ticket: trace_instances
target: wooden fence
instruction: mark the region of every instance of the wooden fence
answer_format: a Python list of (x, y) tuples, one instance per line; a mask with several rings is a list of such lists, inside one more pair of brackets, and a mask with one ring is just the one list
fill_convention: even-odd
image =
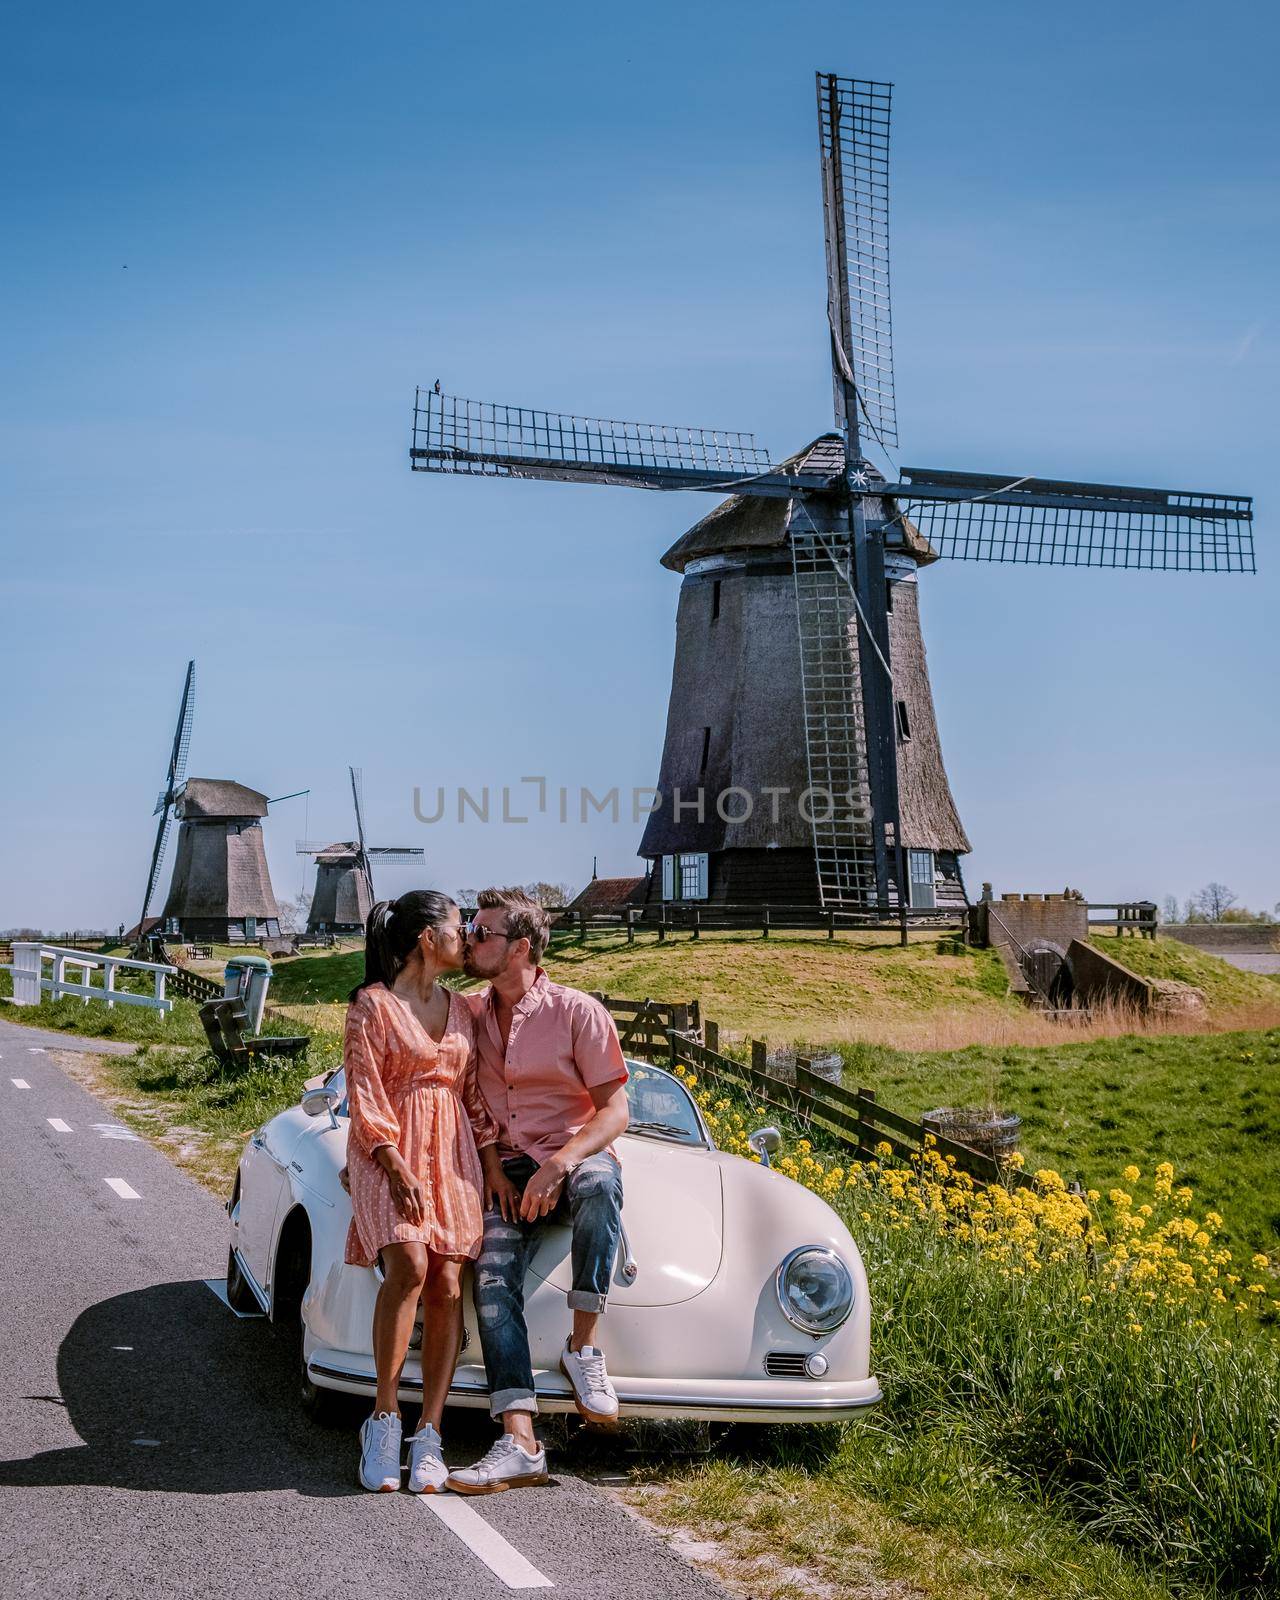
[(671, 1034), (700, 1036), (702, 1024), (699, 1002), (669, 1003), (647, 999), (635, 1001), (608, 995), (601, 991), (593, 991), (593, 997), (605, 1005), (616, 1023), (623, 1051), (644, 1059), (663, 1062), (671, 1060)]
[(887, 1143), (896, 1154), (907, 1158), (923, 1149), (928, 1138), (941, 1155), (954, 1157), (955, 1166), (982, 1184), (1001, 1183), (1011, 1187), (1034, 1187), (1034, 1179), (1016, 1168), (1000, 1166), (993, 1158), (926, 1129), (924, 1125), (880, 1105), (873, 1090), (861, 1088), (853, 1092), (814, 1073), (804, 1057), (797, 1058), (794, 1083), (765, 1071), (765, 1045), (753, 1040), (751, 1063), (735, 1061), (696, 1039), (673, 1031), (669, 1038), (669, 1059), (712, 1084), (749, 1095), (753, 1100), (785, 1115), (828, 1142), (836, 1142), (861, 1160), (871, 1159), (877, 1144)]
[(594, 934), (615, 936), (624, 932), (629, 943), (634, 943), (637, 931), (656, 933), (659, 944), (670, 934), (684, 933), (696, 941), (704, 931), (758, 931), (763, 939), (784, 931), (825, 932), (830, 941), (840, 932), (895, 931), (904, 944), (910, 929), (940, 931), (963, 929), (965, 911), (961, 908), (926, 911), (908, 908), (905, 917), (898, 911), (846, 911), (809, 906), (756, 904), (742, 905), (687, 901), (628, 907), (613, 913), (590, 913), (583, 911), (553, 911), (553, 936), (585, 939)]

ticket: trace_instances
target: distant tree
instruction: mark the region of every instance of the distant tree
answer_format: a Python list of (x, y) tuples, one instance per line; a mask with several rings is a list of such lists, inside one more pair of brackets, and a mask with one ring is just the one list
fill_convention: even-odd
[(1237, 895), (1224, 884), (1215, 881), (1206, 885), (1192, 896), (1190, 905), (1194, 910), (1195, 916), (1189, 915), (1188, 920), (1198, 920), (1208, 922), (1216, 922), (1222, 920), (1225, 914), (1237, 901)]
[(556, 908), (566, 906), (575, 894), (572, 887), (565, 883), (530, 882), (522, 886), (525, 892), (541, 906), (545, 908)]
[(282, 934), (297, 934), (305, 931), (311, 903), (311, 894), (303, 891), (291, 899), (278, 901), (279, 919)]
[(1161, 903), (1160, 920), (1164, 923), (1178, 923), (1182, 921), (1182, 917), (1178, 899), (1173, 895), (1166, 895)]

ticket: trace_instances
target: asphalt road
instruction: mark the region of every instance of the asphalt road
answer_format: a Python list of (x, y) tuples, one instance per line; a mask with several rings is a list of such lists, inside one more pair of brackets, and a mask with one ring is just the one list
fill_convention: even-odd
[[(220, 1599), (282, 1583), (306, 1600), (357, 1595), (382, 1600), (477, 1600), (542, 1587), (585, 1600), (722, 1600), (723, 1592), (590, 1484), (558, 1472), (553, 1485), (477, 1500), (365, 1494), (355, 1486), (356, 1434), (316, 1427), (297, 1410), (291, 1349), (263, 1319), (237, 1319), (204, 1282), (225, 1274), (227, 1221), (218, 1202), (59, 1070), (50, 1052), (91, 1043), (0, 1022), (0, 1304), (0, 1569), (4, 1596)], [(452, 1464), (476, 1458), (493, 1438), (484, 1416), (446, 1415), (446, 1454)], [(509, 1575), (499, 1577), (478, 1550)]]

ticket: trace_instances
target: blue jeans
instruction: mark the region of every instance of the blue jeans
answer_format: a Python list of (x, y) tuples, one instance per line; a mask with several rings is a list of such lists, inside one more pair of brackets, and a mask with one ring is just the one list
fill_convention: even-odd
[[(570, 1309), (603, 1313), (621, 1228), (622, 1180), (619, 1162), (605, 1151), (583, 1161), (566, 1181), (555, 1209), (548, 1216), (532, 1221), (507, 1222), (495, 1208), (485, 1213), (483, 1247), (475, 1271), (474, 1300), (490, 1395), (491, 1416), (497, 1418), (507, 1411), (537, 1412), (528, 1332), (524, 1314), (524, 1285), (528, 1266), (546, 1228), (553, 1223), (572, 1225), (572, 1286), (567, 1297)], [(538, 1167), (527, 1155), (503, 1162), (505, 1172), (521, 1193)]]

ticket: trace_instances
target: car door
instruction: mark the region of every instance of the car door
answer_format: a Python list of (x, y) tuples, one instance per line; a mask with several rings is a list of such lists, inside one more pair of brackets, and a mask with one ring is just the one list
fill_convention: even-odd
[(309, 1121), (297, 1106), (271, 1119), (252, 1134), (241, 1160), (239, 1199), (232, 1215), (233, 1244), (253, 1281), (265, 1294), (270, 1291), (269, 1273), (274, 1254), (274, 1235), (282, 1201), (289, 1187), (289, 1165), (295, 1148)]

